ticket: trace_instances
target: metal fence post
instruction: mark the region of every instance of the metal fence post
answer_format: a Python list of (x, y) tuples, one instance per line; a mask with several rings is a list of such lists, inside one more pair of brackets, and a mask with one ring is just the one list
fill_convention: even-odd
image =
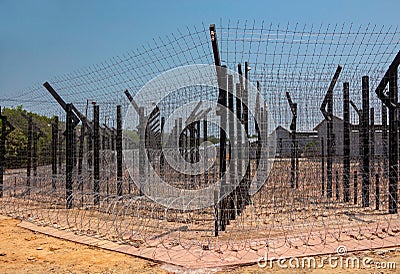
[(349, 82), (344, 82), (343, 85), (343, 129), (344, 127), (343, 134), (343, 142), (344, 140), (343, 149), (343, 190), (344, 202), (350, 202), (350, 110), (349, 87)]
[[(3, 183), (4, 185), (4, 177), (5, 167), (6, 161), (5, 163), (6, 149), (6, 145), (7, 135), (11, 133), (14, 129), (14, 127), (8, 121), (7, 117), (2, 115), (1, 112), (1, 106), (0, 109), (0, 117), (2, 124), (1, 128), (0, 145), (0, 198), (4, 197), (3, 196), (3, 192), (4, 188)], [(16, 186), (15, 184), (14, 187), (14, 195), (15, 197)]]
[(229, 111), (228, 115), (229, 135), (229, 161), (230, 165), (229, 166), (234, 168), (230, 168), (229, 173), (229, 178), (230, 182), (229, 186), (230, 190), (228, 205), (229, 211), (229, 220), (234, 220), (236, 217), (235, 206), (236, 208), (236, 194), (233, 188), (236, 182), (235, 172), (235, 168), (233, 167), (232, 162), (235, 157), (232, 155), (236, 154), (235, 140), (234, 123), (234, 98), (233, 94), (234, 90), (233, 76), (228, 74), (228, 107)]
[[(398, 145), (399, 141), (398, 126), (398, 80), (398, 67), (400, 64), (400, 51), (399, 51), (392, 62), (376, 89), (375, 92), (380, 100), (389, 108), (389, 192), (389, 214), (397, 214), (398, 210)], [(387, 95), (384, 90), (388, 83), (389, 85), (389, 94)]]
[(143, 193), (143, 185), (145, 185), (145, 179), (146, 181), (145, 174), (145, 168), (146, 170), (145, 163), (145, 152), (145, 141), (146, 135), (145, 137), (146, 125), (145, 120), (144, 107), (140, 107), (139, 110), (139, 124), (138, 128), (139, 134), (139, 173), (140, 183), (139, 181), (140, 187), (140, 194), (142, 197)]
[(321, 172), (321, 195), (324, 196), (325, 192), (325, 150), (324, 139), (325, 138), (321, 137)]
[(358, 176), (357, 171), (354, 171), (353, 186), (353, 191), (354, 193), (353, 200), (355, 206), (358, 202)]
[(82, 177), (83, 165), (83, 155), (84, 151), (85, 131), (85, 123), (82, 123), (81, 128), (79, 139), (78, 158), (78, 189), (80, 190), (81, 194), (81, 204), (83, 207), (84, 201), (84, 194), (83, 196), (84, 189), (84, 185), (85, 179), (84, 181)]
[(28, 116), (28, 129), (27, 148), (27, 179), (26, 183), (27, 189), (27, 193), (29, 196), (31, 189), (31, 175), (32, 155), (32, 144), (33, 126), (32, 117), (30, 116)]
[(369, 76), (362, 76), (362, 116), (361, 123), (362, 149), (362, 207), (369, 207), (370, 175), (370, 159), (369, 157), (370, 153), (369, 130)]
[(57, 177), (57, 164), (58, 146), (59, 139), (58, 132), (59, 134), (58, 123), (58, 116), (55, 116), (52, 125), (52, 189), (55, 190), (56, 190)]
[(399, 138), (398, 127), (398, 87), (398, 67), (394, 67), (391, 71), (389, 79), (389, 97), (392, 104), (397, 106), (389, 108), (389, 214), (398, 214), (398, 158), (399, 160), (398, 151)]
[(93, 188), (94, 196), (94, 204), (99, 206), (100, 200), (100, 166), (100, 132), (99, 111), (99, 106), (94, 104), (93, 109), (93, 116), (94, 114), (93, 120), (94, 124), (93, 137), (93, 164), (94, 170), (93, 174), (94, 182)]
[(371, 176), (374, 176), (375, 172), (375, 123), (374, 119), (375, 113), (374, 108), (370, 108), (370, 172)]
[(123, 178), (122, 169), (122, 122), (122, 118), (121, 105), (117, 105), (117, 131), (116, 142), (117, 162), (117, 194), (118, 196), (122, 196), (122, 176)]
[(3, 189), (4, 177), (3, 179), (5, 168), (5, 152), (6, 132), (6, 118), (3, 116), (1, 116), (1, 107), (0, 109), (0, 113), (2, 125), (1, 131), (0, 142), (0, 198), (4, 197), (3, 196)]
[(377, 172), (375, 175), (375, 209), (378, 210), (380, 209), (380, 192), (379, 179), (379, 175)]
[(383, 170), (384, 178), (387, 178), (388, 174), (388, 134), (387, 115), (387, 108), (385, 104), (383, 103), (381, 104), (382, 110), (382, 151), (383, 155), (382, 156), (383, 166)]
[(298, 174), (297, 159), (297, 144), (296, 140), (297, 120), (297, 103), (293, 103), (291, 98), (289, 92), (286, 92), (286, 96), (292, 113), (292, 120), (290, 126), (292, 143), (291, 150), (291, 175), (290, 180), (291, 188), (298, 187), (297, 172)]
[(227, 113), (226, 109), (227, 105), (227, 78), (226, 69), (224, 66), (220, 71), (219, 78), (221, 79), (218, 81), (219, 85), (219, 99), (218, 97), (219, 109), (220, 121), (221, 125), (220, 130), (220, 136), (219, 159), (220, 176), (221, 182), (220, 199), (220, 226), (222, 231), (224, 231), (226, 227), (226, 217), (227, 203), (227, 199), (225, 196), (222, 200), (221, 198), (226, 195), (226, 169), (227, 171), (226, 162), (226, 141), (227, 139), (225, 130), (227, 126)]
[(335, 86), (341, 72), (342, 68), (339, 64), (329, 86), (320, 109), (325, 118), (327, 122), (327, 189), (327, 198), (332, 198), (332, 181), (333, 179), (332, 174), (332, 170), (334, 147), (333, 119), (333, 90)]
[(71, 104), (66, 104), (66, 130), (65, 134), (66, 140), (66, 208), (68, 209), (72, 208), (73, 198), (72, 194), (73, 194), (72, 190), (73, 186), (73, 164), (74, 158), (73, 160), (74, 141), (73, 136), (74, 138), (73, 130), (74, 132), (74, 127), (72, 119), (73, 114), (72, 112), (72, 108)]
[(336, 200), (339, 200), (340, 198), (340, 193), (339, 178), (339, 174), (337, 170), (335, 172), (335, 184), (336, 196)]

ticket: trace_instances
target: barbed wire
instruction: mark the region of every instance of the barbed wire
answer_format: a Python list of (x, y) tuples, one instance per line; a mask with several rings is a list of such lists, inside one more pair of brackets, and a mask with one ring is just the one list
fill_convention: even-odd
[[(71, 103), (94, 123), (95, 111), (92, 102), (100, 108), (100, 133), (95, 145), (94, 130), (82, 123), (71, 132), (74, 148), (71, 196), (72, 206), (66, 209), (67, 152), (66, 146), (67, 118), (65, 112), (42, 85), (38, 84), (0, 101), (7, 106), (23, 105), (23, 109), (49, 117), (49, 124), (55, 126), (54, 115), (59, 117), (58, 136), (53, 131), (50, 139), (57, 139), (57, 146), (45, 143), (26, 122), (10, 121), (30, 137), (5, 158), (11, 162), (14, 156), (20, 167), (5, 170), (0, 212), (42, 225), (54, 227), (134, 246), (140, 254), (156, 259), (187, 265), (191, 259), (203, 264), (241, 263), (245, 261), (255, 261), (266, 252), (281, 256), (326, 252), (327, 247), (344, 243), (361, 248), (367, 238), (370, 247), (376, 247), (373, 239), (380, 239), (381, 246), (399, 244), (400, 220), (398, 214), (389, 214), (391, 195), (388, 182), (393, 175), (388, 170), (388, 136), (384, 136), (385, 109), (374, 92), (400, 48), (400, 31), (394, 26), (339, 24), (302, 25), (298, 23), (276, 24), (262, 22), (221, 20), (216, 29), (221, 64), (230, 69), (224, 83), (231, 90), (232, 98), (226, 98), (226, 106), (235, 115), (225, 120), (227, 130), (235, 132), (224, 137), (219, 125), (213, 124), (214, 110), (206, 112), (206, 102), (218, 102), (221, 98), (220, 89), (210, 84), (218, 83), (218, 71), (212, 70), (203, 73), (203, 66), (192, 69), (191, 65), (213, 65), (215, 61), (209, 26), (187, 28), (156, 39), (141, 48), (48, 81), (65, 102)], [(344, 82), (349, 83), (350, 99), (362, 109), (362, 76), (369, 76), (369, 107), (374, 109), (367, 154), (361, 151), (363, 122), (356, 111), (350, 110), (350, 133), (351, 149), (348, 156), (344, 152)], [(223, 173), (228, 186), (236, 178), (240, 178), (239, 186), (225, 196), (222, 187), (216, 192), (217, 205), (193, 209), (192, 205), (205, 203), (205, 196), (189, 196), (185, 191), (205, 188), (221, 180)], [(320, 110), (338, 64), (342, 70), (332, 93), (334, 141), (333, 152), (328, 149), (327, 122)], [(144, 196), (142, 191), (161, 178), (181, 190), (182, 196)], [(119, 167), (116, 136), (118, 104), (124, 116), (123, 145), (125, 156), (122, 176), (117, 176)], [(207, 84), (181, 87), (172, 91), (167, 89), (194, 72), (210, 80)], [(191, 172), (183, 173), (165, 160), (164, 155), (178, 150)], [(246, 92), (251, 92), (251, 86), (255, 86), (255, 96), (249, 96), (249, 118), (245, 121), (242, 105)], [(266, 170), (270, 172), (262, 187), (250, 194), (250, 182), (257, 181)], [(124, 94), (125, 89), (141, 104), (138, 108), (150, 105), (141, 116)], [(190, 165), (203, 160), (211, 165), (203, 174), (194, 173)], [(206, 115), (194, 124), (188, 117), (196, 114), (194, 102), (203, 104), (199, 109)], [(294, 116), (286, 92), (297, 105), (297, 129), (291, 127)], [(215, 159), (200, 158), (209, 146), (218, 151)], [(364, 207), (365, 192), (363, 188), (368, 176), (370, 203)], [(235, 151), (235, 146), (249, 146), (249, 158)], [(141, 136), (141, 120), (145, 115), (148, 120), (144, 140)], [(362, 161), (366, 155), (370, 156), (368, 173)], [(266, 163), (260, 163), (260, 148), (267, 157)], [(346, 156), (350, 157), (350, 168), (345, 168), (343, 162)], [(239, 63), (248, 79), (243, 84)], [(185, 73), (170, 73), (185, 65)], [(249, 130), (242, 134), (239, 128), (247, 124)], [(348, 190), (352, 201), (345, 200), (344, 193)], [(344, 184), (346, 178), (352, 182), (347, 190)], [(163, 143), (169, 144), (164, 152), (160, 148)], [(179, 203), (186, 205), (178, 210), (175, 206)], [(54, 173), (54, 159), (59, 169)], [(28, 142), (40, 142), (36, 147)], [(99, 168), (93, 164), (97, 157)], [(164, 92), (169, 93), (157, 101)], [(57, 154), (51, 155), (56, 146)]]

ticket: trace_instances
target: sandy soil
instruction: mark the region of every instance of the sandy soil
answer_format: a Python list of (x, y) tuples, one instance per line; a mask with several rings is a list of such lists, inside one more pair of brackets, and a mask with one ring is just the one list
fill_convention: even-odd
[(16, 226), (20, 221), (6, 217), (0, 215), (0, 233), (1, 237), (0, 246), (0, 273), (236, 273), (333, 273), (400, 273), (400, 248), (395, 249), (393, 248), (376, 251), (362, 252), (350, 255), (361, 258), (366, 256), (371, 258), (377, 262), (392, 262), (396, 263), (396, 269), (378, 269), (374, 268), (368, 269), (354, 269), (332, 268), (328, 265), (321, 269), (280, 269), (275, 262), (272, 269), (268, 265), (265, 269), (261, 268), (256, 265), (230, 269), (194, 270), (186, 270), (171, 266), (167, 266), (115, 252), (108, 251), (51, 237), (24, 229)]
[(47, 236), (24, 229), (16, 226), (20, 221), (14, 219), (6, 218), (0, 216), (0, 233), (1, 237), (0, 246), (0, 273), (168, 273), (161, 269), (159, 264), (115, 252), (108, 251)]

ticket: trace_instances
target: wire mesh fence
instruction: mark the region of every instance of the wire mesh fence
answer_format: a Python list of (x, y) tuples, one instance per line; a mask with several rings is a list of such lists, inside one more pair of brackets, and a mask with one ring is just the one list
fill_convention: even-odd
[(1, 146), (1, 212), (42, 225), (130, 245), (157, 260), (181, 261), (191, 257), (197, 262), (231, 263), (255, 260), (266, 251), (280, 256), (302, 255), (308, 252), (325, 252), (343, 242), (358, 249), (399, 244), (400, 222), (398, 212), (398, 76), (400, 33), (397, 28), (373, 25), (277, 25), (253, 22), (227, 22), (179, 31), (158, 39), (140, 49), (35, 86), (3, 100)]

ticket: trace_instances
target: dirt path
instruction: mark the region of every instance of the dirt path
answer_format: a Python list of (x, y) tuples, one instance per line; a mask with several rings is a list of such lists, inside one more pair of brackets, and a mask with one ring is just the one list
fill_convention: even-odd
[(93, 247), (66, 241), (30, 231), (16, 226), (20, 221), (0, 216), (0, 233), (1, 237), (0, 246), (0, 273), (165, 273), (158, 264), (115, 252), (108, 251)]
[(1, 237), (0, 246), (0, 273), (193, 273), (282, 273), (326, 273), (330, 274), (347, 273), (400, 273), (400, 248), (358, 253), (353, 255), (360, 258), (368, 256), (377, 262), (394, 262), (396, 265), (396, 269), (368, 269), (361, 267), (361, 269), (356, 269), (332, 268), (327, 265), (322, 269), (283, 269), (274, 264), (272, 269), (268, 266), (263, 269), (256, 265), (232, 269), (221, 269), (189, 271), (170, 266), (161, 265), (156, 263), (115, 252), (105, 250), (59, 239), (27, 230), (16, 226), (20, 221), (6, 217), (0, 216), (0, 233)]

